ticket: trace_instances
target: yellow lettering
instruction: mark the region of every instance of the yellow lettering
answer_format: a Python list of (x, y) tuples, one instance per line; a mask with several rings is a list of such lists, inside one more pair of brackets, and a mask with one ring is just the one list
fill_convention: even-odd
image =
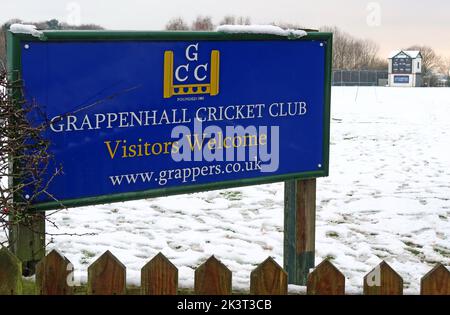
[(107, 147), (109, 155), (110, 155), (111, 159), (114, 159), (116, 153), (118, 149), (119, 145), (122, 141), (123, 140), (116, 140), (116, 144), (114, 150), (111, 149), (111, 141), (106, 141), (104, 142)]
[(189, 141), (189, 146), (190, 144), (191, 151), (194, 151), (194, 148), (197, 147), (197, 150), (201, 150), (202, 146), (202, 142), (199, 140), (199, 136), (198, 134), (194, 134), (194, 143), (192, 143), (192, 135), (186, 136), (188, 141)]
[(216, 144), (216, 140), (215, 138), (211, 138), (208, 142), (208, 148), (211, 150), (215, 148)]
[(267, 143), (267, 134), (260, 134), (259, 139), (259, 145), (266, 145)]

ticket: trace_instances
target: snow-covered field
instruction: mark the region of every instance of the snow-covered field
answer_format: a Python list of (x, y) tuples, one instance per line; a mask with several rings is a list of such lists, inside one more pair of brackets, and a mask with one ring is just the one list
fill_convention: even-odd
[[(384, 258), (404, 279), (405, 293), (418, 294), (420, 279), (437, 261), (450, 266), (450, 89), (442, 88), (415, 89), (360, 87), (333, 87), (332, 112), (330, 177), (318, 179), (317, 212), (316, 263), (329, 256), (346, 277), (347, 293), (360, 293), (364, 275)], [(234, 289), (249, 289), (249, 273), (268, 256), (272, 256), (282, 266), (283, 244), (283, 183), (273, 184), (90, 207), (86, 207), (60, 212), (52, 217), (60, 229), (48, 226), (50, 233), (97, 233), (90, 236), (53, 236), (48, 249), (58, 248), (75, 265), (77, 277), (86, 280), (88, 266), (106, 250), (110, 250), (127, 266), (127, 279), (130, 284), (139, 284), (141, 267), (160, 250), (178, 267), (181, 287), (193, 287), (194, 269), (213, 254), (232, 270)]]

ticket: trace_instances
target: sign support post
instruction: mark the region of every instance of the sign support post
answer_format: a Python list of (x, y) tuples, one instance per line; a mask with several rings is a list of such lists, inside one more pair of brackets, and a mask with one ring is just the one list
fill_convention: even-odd
[(312, 179), (285, 181), (285, 188), (284, 225), (284, 268), (288, 274), (288, 283), (298, 285), (305, 285), (307, 280), (309, 269), (315, 267), (315, 239), (316, 193), (316, 178)]
[(24, 276), (30, 276), (34, 274), (36, 265), (45, 255), (45, 212), (40, 212), (30, 216), (29, 221), (26, 225), (22, 224), (18, 224), (11, 227), (9, 238), (11, 241), (11, 250), (22, 262), (22, 271)]

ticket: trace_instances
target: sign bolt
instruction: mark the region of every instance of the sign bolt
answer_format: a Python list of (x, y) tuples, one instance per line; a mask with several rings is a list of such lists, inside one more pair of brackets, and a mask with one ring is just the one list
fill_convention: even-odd
[(321, 168), (322, 166), (322, 164), (318, 164), (318, 168)]
[(24, 47), (25, 49), (29, 49), (30, 45), (29, 47), (29, 44), (25, 44)]
[(30, 199), (30, 197), (27, 193), (25, 196), (26, 199)]

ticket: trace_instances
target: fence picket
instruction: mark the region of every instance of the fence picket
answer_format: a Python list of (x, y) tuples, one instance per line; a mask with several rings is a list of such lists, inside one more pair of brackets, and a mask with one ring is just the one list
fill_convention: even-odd
[(36, 267), (36, 293), (42, 295), (68, 295), (73, 294), (73, 286), (69, 283), (71, 280), (73, 285), (73, 268), (70, 261), (55, 250), (53, 250), (39, 262)]
[(88, 271), (88, 289), (87, 293), (93, 295), (118, 295), (126, 293), (126, 268), (110, 251), (106, 251), (102, 256), (89, 266)]
[(343, 274), (328, 260), (324, 260), (308, 275), (307, 286), (307, 295), (345, 295), (345, 278)]
[(198, 267), (195, 271), (195, 286), (194, 290), (196, 295), (227, 295), (231, 294), (232, 286), (232, 274), (230, 270), (223, 264), (212, 255), (208, 260)]
[(22, 294), (22, 264), (20, 260), (7, 249), (4, 247), (0, 249), (0, 295), (17, 295)]
[(383, 260), (378, 266), (371, 271), (364, 277), (363, 284), (363, 293), (366, 295), (403, 295), (403, 280), (401, 276), (394, 270)]
[(450, 273), (447, 268), (443, 265), (439, 263), (430, 271), (425, 275), (421, 278), (421, 295), (450, 295)]
[(146, 264), (141, 270), (141, 293), (145, 295), (176, 295), (178, 288), (178, 270), (162, 253), (158, 253), (155, 257)]
[(259, 295), (286, 295), (288, 287), (287, 274), (280, 265), (279, 266), (273, 258), (269, 257), (255, 269), (251, 272), (250, 279), (250, 294)]

